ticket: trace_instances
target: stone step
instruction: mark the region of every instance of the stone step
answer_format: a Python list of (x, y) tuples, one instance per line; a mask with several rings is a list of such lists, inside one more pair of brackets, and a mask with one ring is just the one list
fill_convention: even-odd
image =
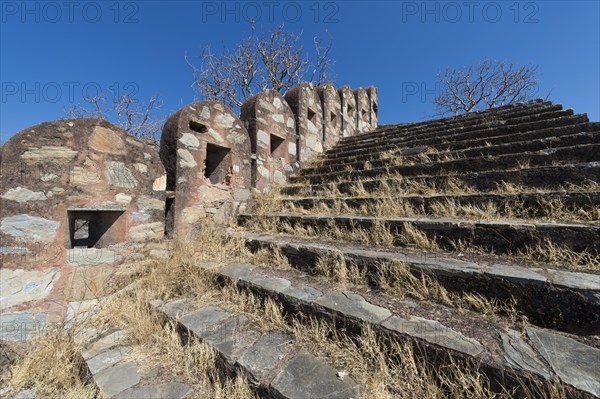
[(371, 140), (378, 140), (392, 135), (413, 136), (417, 137), (421, 134), (429, 132), (435, 129), (444, 130), (459, 128), (460, 129), (466, 129), (481, 125), (490, 126), (490, 119), (510, 119), (549, 112), (561, 111), (563, 109), (561, 104), (554, 105), (549, 103), (530, 106), (517, 106), (509, 107), (504, 109), (500, 107), (494, 109), (461, 115), (456, 117), (437, 119), (421, 122), (392, 125), (385, 126), (377, 129), (364, 135), (342, 138), (339, 143), (341, 145), (350, 145)]
[(460, 312), (434, 304), (400, 299), (374, 291), (343, 289), (300, 272), (276, 270), (256, 267), (248, 264), (228, 264), (209, 269), (225, 283), (235, 283), (237, 287), (260, 297), (274, 299), (282, 305), (287, 315), (305, 322), (313, 318), (329, 323), (350, 337), (355, 336), (365, 325), (371, 327), (377, 335), (392, 343), (401, 343), (411, 342), (417, 345), (416, 356), (424, 356), (428, 363), (437, 366), (449, 365), (457, 359), (474, 361), (491, 380), (493, 387), (513, 388), (518, 386), (520, 381), (526, 384), (539, 378), (546, 381), (557, 378), (566, 384), (569, 397), (591, 398), (600, 396), (600, 370), (596, 367), (600, 350), (580, 342), (576, 337), (525, 325), (523, 335), (532, 341), (531, 345), (512, 326), (506, 327), (495, 321), (470, 312)]
[(589, 121), (585, 114), (579, 115), (569, 115), (568, 111), (561, 111), (563, 114), (554, 118), (545, 118), (538, 121), (529, 122), (513, 125), (505, 125), (492, 129), (466, 130), (457, 129), (440, 134), (440, 132), (433, 132), (428, 137), (414, 138), (402, 136), (386, 138), (383, 138), (378, 141), (362, 142), (352, 147), (345, 147), (337, 146), (324, 153), (322, 157), (326, 159), (353, 156), (375, 148), (379, 151), (383, 151), (392, 150), (398, 146), (407, 147), (416, 147), (431, 146), (436, 144), (468, 140), (479, 139), (501, 135), (507, 136), (552, 128), (558, 128), (578, 124), (588, 123)]
[(224, 368), (233, 369), (234, 374), (241, 373), (246, 376), (261, 398), (295, 399), (316, 398), (348, 399), (359, 397), (359, 386), (349, 376), (341, 380), (337, 375), (338, 371), (302, 347), (289, 332), (282, 330), (273, 330), (267, 331), (257, 323), (244, 315), (234, 313), (217, 306), (199, 307), (190, 299), (179, 299), (165, 303), (157, 299), (149, 304), (159, 314), (177, 326), (183, 336), (190, 336), (207, 343), (219, 354)]
[(105, 399), (135, 399), (142, 398), (165, 399), (183, 399), (199, 393), (194, 393), (192, 387), (180, 381), (171, 381), (163, 376), (161, 369), (149, 369), (141, 360), (126, 357), (133, 351), (134, 347), (123, 330), (110, 329), (94, 336), (86, 337), (87, 342), (82, 351), (83, 359), (87, 368), (86, 373), (97, 387)]
[[(412, 209), (425, 215), (434, 216), (444, 216), (438, 214), (438, 209), (445, 206), (468, 207), (483, 209), (487, 207), (495, 208), (500, 216), (508, 217), (512, 214), (517, 214), (520, 219), (574, 220), (581, 220), (581, 213), (594, 214), (600, 207), (600, 192), (569, 192), (557, 191), (553, 192), (542, 192), (507, 194), (472, 194), (394, 197), (353, 197), (331, 198), (309, 197), (300, 198), (290, 197), (280, 200), (286, 205), (308, 210), (318, 210), (321, 204), (330, 209), (353, 209), (357, 211), (361, 208), (369, 210), (384, 202), (391, 201), (397, 204), (398, 209), (404, 209), (404, 203)], [(566, 211), (571, 217), (567, 218)]]
[(588, 265), (600, 269), (600, 224), (548, 223), (539, 222), (527, 223), (516, 220), (512, 221), (492, 220), (488, 221), (450, 218), (384, 217), (315, 214), (309, 215), (289, 213), (275, 213), (258, 216), (247, 214), (239, 214), (238, 221), (241, 226), (251, 226), (253, 220), (264, 220), (289, 226), (293, 229), (297, 227), (313, 229), (316, 234), (327, 236), (333, 227), (343, 231), (361, 229), (370, 233), (379, 226), (391, 234), (392, 245), (407, 247), (415, 243), (406, 241), (405, 237), (410, 236), (413, 229), (424, 235), (438, 246), (447, 250), (453, 250), (461, 242), (491, 253), (514, 255), (537, 247), (551, 244), (578, 253), (587, 253), (596, 259), (596, 265)]
[(514, 299), (516, 309), (528, 318), (529, 322), (538, 326), (579, 335), (597, 335), (600, 331), (600, 276), (596, 274), (582, 273), (552, 268), (546, 265), (530, 266), (480, 257), (476, 260), (459, 259), (444, 253), (423, 252), (395, 249), (373, 249), (338, 241), (333, 243), (313, 238), (246, 232), (237, 233), (254, 251), (261, 248), (278, 249), (294, 268), (314, 275), (318, 258), (326, 256), (342, 256), (347, 266), (356, 266), (365, 271), (370, 287), (378, 288), (374, 278), (383, 264), (405, 264), (417, 278), (422, 274), (431, 276), (450, 292), (461, 294), (468, 293), (477, 294), (491, 301), (509, 302)]
[[(413, 187), (417, 184), (428, 188), (428, 191), (444, 194), (443, 188), (450, 180), (459, 181), (477, 192), (485, 192), (497, 190), (501, 183), (513, 184), (523, 186), (532, 190), (539, 189), (546, 191), (563, 190), (569, 184), (581, 186), (591, 182), (600, 183), (600, 161), (570, 165), (534, 167), (517, 170), (505, 170), (474, 172), (470, 172), (458, 174), (442, 174), (435, 176), (428, 176), (424, 177), (414, 176), (403, 178), (384, 178), (364, 180), (360, 183), (366, 192), (373, 193), (391, 187), (397, 190), (400, 195), (409, 187)], [(290, 184), (282, 188), (282, 194), (287, 195), (295, 195), (299, 193), (303, 195), (313, 195), (317, 196), (334, 188), (344, 194), (353, 194), (356, 190), (357, 181), (348, 180), (323, 184), (308, 184), (302, 183)]]
[(527, 104), (511, 105), (504, 107), (499, 107), (492, 109), (443, 118), (423, 121), (419, 122), (413, 122), (390, 125), (383, 125), (366, 135), (359, 136), (345, 137), (340, 140), (340, 144), (359, 142), (370, 138), (377, 139), (391, 132), (401, 132), (406, 133), (422, 131), (438, 127), (452, 127), (460, 126), (467, 127), (480, 124), (484, 121), (489, 122), (490, 116), (499, 117), (516, 117), (530, 115), (547, 111), (559, 111), (563, 109), (562, 105), (549, 102), (542, 102), (534, 104)]
[(487, 171), (515, 169), (532, 166), (541, 166), (561, 164), (573, 164), (600, 161), (600, 140), (593, 144), (584, 144), (568, 147), (561, 147), (533, 152), (522, 152), (500, 155), (492, 157), (484, 156), (418, 164), (394, 166), (393, 161), (388, 161), (382, 166), (370, 167), (365, 169), (361, 168), (362, 164), (349, 164), (351, 171), (341, 171), (329, 172), (326, 168), (322, 168), (311, 175), (304, 174), (290, 178), (290, 183), (307, 182), (312, 184), (345, 180), (354, 180), (384, 176), (394, 173), (404, 176), (425, 176), (466, 171)]
[(505, 138), (496, 144), (488, 139), (475, 140), (481, 142), (459, 142), (429, 147), (397, 148), (387, 153), (374, 153), (370, 152), (344, 158), (336, 158), (323, 161), (319, 167), (304, 168), (300, 171), (300, 175), (311, 175), (322, 169), (327, 172), (347, 170), (347, 165), (356, 165), (364, 168), (367, 161), (370, 167), (384, 166), (397, 157), (402, 157), (405, 163), (414, 163), (423, 162), (423, 155), (432, 162), (444, 160), (449, 157), (460, 158), (469, 158), (483, 156), (494, 156), (524, 152), (533, 152), (585, 144), (592, 144), (600, 142), (600, 123), (594, 131), (588, 130), (590, 124), (575, 125), (564, 128), (547, 130), (549, 134), (540, 134), (538, 130), (531, 133), (538, 134), (540, 138), (534, 138), (528, 134), (514, 135)]

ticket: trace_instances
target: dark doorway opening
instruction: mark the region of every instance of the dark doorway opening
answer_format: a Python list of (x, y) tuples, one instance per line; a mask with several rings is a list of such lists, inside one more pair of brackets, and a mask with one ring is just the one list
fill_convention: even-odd
[(165, 238), (169, 239), (173, 239), (174, 227), (174, 207), (175, 197), (167, 197), (165, 207), (165, 227), (164, 234)]
[(204, 175), (214, 184), (217, 184), (225, 180), (229, 170), (229, 164), (227, 161), (227, 155), (231, 152), (229, 148), (218, 146), (213, 144), (207, 143), (206, 152), (205, 171)]
[(124, 212), (123, 210), (68, 210), (69, 236), (69, 248), (81, 247), (94, 248), (103, 248), (126, 241), (124, 218), (121, 218)]

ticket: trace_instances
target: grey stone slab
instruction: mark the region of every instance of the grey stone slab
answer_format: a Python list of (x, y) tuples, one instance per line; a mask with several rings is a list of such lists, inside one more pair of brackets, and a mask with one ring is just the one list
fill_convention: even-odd
[(308, 352), (302, 351), (292, 358), (275, 378), (270, 387), (284, 397), (290, 399), (350, 399), (359, 397), (359, 387), (351, 378), (347, 377), (342, 381), (336, 377), (337, 371)]
[[(106, 350), (123, 344), (127, 335), (125, 330), (117, 330), (95, 340), (87, 345), (85, 349), (82, 353), (83, 358), (87, 360), (101, 353)], [(96, 337), (81, 337), (81, 341), (85, 342), (89, 338), (93, 339)]]
[(174, 319), (178, 319), (186, 314), (191, 312), (195, 310), (196, 308), (193, 303), (193, 299), (185, 298), (166, 303), (160, 308), (169, 318)]
[(346, 315), (355, 317), (368, 322), (375, 323), (379, 323), (391, 316), (391, 312), (387, 309), (371, 304), (365, 300), (362, 296), (351, 292), (333, 291), (322, 296), (315, 301), (314, 302), (323, 306), (330, 308)]
[(4, 313), (0, 314), (0, 338), (10, 341), (23, 341), (28, 340), (39, 334), (43, 333), (46, 327), (48, 318), (48, 313), (16, 312), (14, 313)]
[(88, 368), (92, 374), (96, 374), (101, 371), (118, 363), (125, 356), (131, 352), (132, 347), (128, 346), (121, 346), (123, 347), (118, 347), (107, 350), (85, 361), (88, 367)]
[(465, 336), (461, 333), (443, 325), (437, 321), (415, 317), (409, 320), (395, 315), (382, 322), (382, 326), (390, 330), (403, 334), (422, 339), (430, 343), (457, 351), (472, 356), (476, 356), (482, 353), (484, 350), (483, 346), (476, 340)]
[(11, 236), (24, 240), (38, 242), (36, 241), (50, 242), (54, 241), (59, 224), (60, 222), (39, 217), (23, 214), (3, 218), (0, 224), (0, 231)]
[(497, 278), (499, 277), (511, 282), (519, 284), (525, 284), (544, 285), (548, 280), (542, 275), (538, 273), (542, 269), (532, 268), (527, 268), (515, 265), (493, 264), (486, 269), (485, 274), (493, 278)]
[(167, 383), (151, 385), (147, 385), (139, 387), (130, 388), (117, 394), (112, 398), (117, 399), (183, 399), (192, 393), (192, 389), (189, 385), (177, 382), (170, 382), (172, 383)]
[(301, 286), (299, 287), (291, 287), (283, 292), (284, 294), (292, 297), (300, 301), (305, 301), (310, 302), (315, 300), (323, 295), (321, 291), (312, 287), (308, 286)]
[(521, 338), (519, 333), (516, 331), (508, 329), (507, 331), (501, 331), (500, 334), (502, 340), (502, 344), (505, 352), (505, 360), (507, 364), (514, 368), (524, 370), (535, 373), (547, 379), (549, 379), (553, 373), (547, 365), (543, 362), (532, 348)]
[(220, 273), (230, 278), (235, 281), (239, 279), (245, 278), (250, 276), (255, 266), (248, 264), (232, 264), (226, 266), (222, 269), (221, 269)]
[(221, 353), (230, 359), (236, 360), (260, 338), (261, 333), (254, 328), (245, 316), (234, 316), (217, 325), (204, 329), (199, 335)]
[(528, 326), (527, 333), (533, 346), (550, 365), (563, 382), (581, 390), (600, 397), (600, 350), (581, 343), (571, 338), (554, 333), (550, 331)]
[(113, 398), (117, 394), (125, 390), (134, 386), (140, 382), (140, 377), (135, 364), (128, 362), (124, 362), (105, 369), (94, 375), (94, 381), (104, 396), (107, 399)]
[(180, 318), (179, 322), (184, 326), (195, 333), (200, 336), (208, 329), (210, 329), (222, 322), (231, 316), (231, 313), (217, 307), (207, 307), (187, 314)]
[(565, 271), (561, 270), (553, 270), (548, 272), (550, 272), (552, 276), (552, 282), (555, 286), (568, 288), (582, 290), (589, 290), (600, 291), (600, 275)]
[(69, 263), (79, 266), (103, 264), (110, 264), (119, 263), (123, 260), (123, 256), (113, 250), (106, 248), (75, 248), (67, 250), (67, 258)]
[(0, 270), (0, 311), (26, 302), (44, 299), (49, 295), (53, 287), (55, 281), (59, 279), (60, 273), (57, 267), (44, 270), (34, 270), (28, 271), (21, 269), (8, 269), (4, 268)]
[(283, 359), (292, 351), (295, 340), (293, 336), (281, 331), (274, 331), (265, 334), (250, 348), (239, 358), (238, 363), (252, 374), (257, 381), (262, 379), (272, 370), (276, 368), (279, 363)]
[(291, 284), (289, 280), (281, 278), (277, 278), (258, 276), (250, 276), (243, 279), (266, 290), (270, 291), (274, 291), (278, 293), (281, 293), (290, 288)]

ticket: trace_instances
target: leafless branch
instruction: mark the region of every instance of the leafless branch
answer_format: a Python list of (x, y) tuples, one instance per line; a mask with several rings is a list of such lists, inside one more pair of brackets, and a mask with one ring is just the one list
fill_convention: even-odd
[(512, 103), (525, 101), (532, 98), (538, 86), (537, 73), (538, 67), (529, 65), (519, 66), (503, 61), (491, 61), (486, 59), (480, 63), (457, 69), (446, 69), (444, 73), (438, 72), (438, 82), (440, 86), (440, 91), (434, 100), (438, 115), (453, 114), (500, 106)]

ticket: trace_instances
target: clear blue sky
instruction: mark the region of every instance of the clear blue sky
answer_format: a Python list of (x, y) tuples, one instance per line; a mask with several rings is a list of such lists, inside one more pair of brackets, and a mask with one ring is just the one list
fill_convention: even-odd
[(62, 117), (70, 104), (80, 102), (83, 91), (107, 90), (135, 91), (142, 100), (156, 94), (164, 100), (163, 113), (167, 115), (199, 97), (191, 87), (192, 73), (183, 56), (187, 53), (194, 62), (204, 46), (230, 46), (250, 31), (247, 19), (255, 17), (257, 30), (268, 30), (284, 21), (288, 30), (303, 33), (308, 47), (314, 34), (332, 38), (338, 85), (349, 84), (354, 87), (373, 84), (379, 87), (381, 123), (397, 123), (424, 119), (435, 112), (432, 101), (437, 70), (478, 62), (485, 57), (521, 64), (539, 64), (541, 85), (539, 93), (580, 113), (588, 113), (591, 120), (600, 121), (600, 1), (458, 1), (454, 2), (388, 1), (276, 1), (266, 2), (176, 1), (11, 1), (1, 0), (0, 72), (1, 92), (0, 130), (3, 141), (20, 130), (37, 123)]

